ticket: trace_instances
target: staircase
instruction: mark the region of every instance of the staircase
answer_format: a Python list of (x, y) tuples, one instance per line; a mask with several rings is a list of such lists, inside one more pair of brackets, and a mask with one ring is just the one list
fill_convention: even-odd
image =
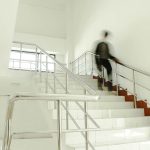
[[(14, 100), (17, 100), (14, 109), (11, 99), (8, 106), (12, 106), (8, 109), (5, 133), (9, 138), (4, 137), (4, 142), (0, 141), (1, 145), (5, 143), (2, 150), (50, 150), (48, 149), (57, 150), (129, 150), (150, 150), (150, 117), (145, 115), (144, 108), (134, 108), (134, 101), (126, 101), (126, 97), (130, 95), (123, 96), (122, 91), (120, 88), (116, 91), (108, 92), (103, 86), (104, 92), (97, 89), (97, 79), (93, 79), (93, 75), (75, 75), (76, 79), (80, 79), (81, 85), (75, 80), (65, 73), (57, 73), (53, 74), (48, 72), (44, 73), (39, 72), (35, 76), (36, 86), (40, 93), (41, 94), (20, 94), (15, 96)], [(88, 91), (90, 88), (95, 91), (95, 95), (93, 95)], [(13, 116), (11, 119), (11, 110), (13, 112)], [(88, 86), (80, 86), (85, 83)], [(44, 94), (46, 90), (48, 94)], [(118, 91), (119, 95), (116, 95)], [(2, 100), (5, 97), (1, 97)], [(9, 129), (11, 127), (11, 133)], [(10, 121), (13, 125), (11, 126)], [(39, 80), (39, 75), (41, 79)]]

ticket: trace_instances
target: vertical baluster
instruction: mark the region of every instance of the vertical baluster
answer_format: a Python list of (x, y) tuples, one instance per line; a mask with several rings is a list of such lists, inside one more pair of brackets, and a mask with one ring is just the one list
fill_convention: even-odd
[(118, 67), (117, 63), (115, 63), (116, 65), (116, 85), (117, 95), (119, 95), (119, 89), (118, 76)]
[(42, 82), (42, 52), (40, 50), (40, 82)]
[(91, 54), (92, 58), (92, 68), (91, 75), (93, 75), (93, 73), (94, 67), (93, 69), (94, 65), (94, 55)]
[(20, 47), (20, 52), (19, 65), (19, 69), (21, 69), (21, 65), (22, 53), (22, 48), (23, 46), (21, 42)]
[(136, 109), (136, 88), (135, 75), (135, 70), (133, 68), (133, 88), (134, 100), (134, 106)]
[(36, 58), (35, 65), (35, 69), (38, 73), (38, 66), (39, 62), (38, 55), (38, 48), (36, 46)]
[[(69, 120), (68, 111), (68, 104), (69, 106), (68, 101), (66, 101), (66, 130), (70, 129), (69, 128), (69, 121), (68, 118)], [(66, 91), (66, 95), (68, 92), (68, 75), (66, 71), (66, 81), (65, 85), (66, 84), (65, 86), (66, 90), (65, 88)]]
[[(84, 102), (84, 119), (85, 129), (88, 129), (88, 125), (87, 114), (87, 102)], [(85, 144), (86, 150), (88, 150), (88, 131), (85, 131)]]
[(79, 58), (78, 60), (78, 76), (79, 74)]
[(86, 56), (86, 52), (85, 54), (85, 75), (87, 75), (87, 63)]
[(61, 143), (61, 102), (59, 99), (57, 102), (57, 127), (58, 141), (58, 150), (62, 150)]
[(45, 93), (48, 93), (48, 56), (46, 56), (46, 81), (45, 79), (46, 82)]

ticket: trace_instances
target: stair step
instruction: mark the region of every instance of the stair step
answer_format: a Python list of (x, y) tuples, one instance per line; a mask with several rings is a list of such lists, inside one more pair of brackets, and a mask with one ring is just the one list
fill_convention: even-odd
[[(102, 109), (100, 110), (105, 109), (123, 109), (134, 108), (133, 102), (112, 102), (108, 101), (110, 102), (100, 101), (98, 102), (87, 102), (87, 109), (96, 109), (94, 110)], [(68, 108), (73, 110), (74, 109), (80, 109), (78, 105), (75, 103), (71, 102), (71, 104), (70, 102)], [(80, 104), (83, 108), (84, 106), (83, 102), (80, 102)]]
[[(134, 142), (134, 140), (138, 140), (145, 138), (150, 138), (150, 127), (141, 127), (137, 128), (132, 128), (116, 130), (97, 131), (89, 131), (88, 133), (89, 137), (89, 141), (93, 144), (105, 145), (118, 144), (122, 144), (122, 143), (131, 141)], [(84, 143), (85, 141), (86, 140), (82, 137), (81, 133), (73, 132), (75, 133), (66, 133), (65, 137), (67, 146), (68, 145), (73, 144), (79, 144), (79, 145)]]
[[(102, 130), (111, 129), (123, 129), (127, 128), (136, 127), (149, 126), (150, 124), (150, 117), (132, 117), (128, 118), (114, 118), (98, 119), (94, 119), (98, 125), (99, 125)], [(84, 128), (85, 127), (85, 123), (83, 119), (77, 119), (76, 121), (81, 128)], [(76, 129), (76, 127), (74, 123), (69, 118), (69, 129)], [(88, 124), (88, 128), (94, 128), (96, 127), (89, 119)], [(64, 120), (63, 119), (62, 124), (63, 129), (66, 129), (66, 120)]]
[[(91, 117), (95, 119), (98, 118), (96, 119), (109, 118), (121, 118), (136, 117), (144, 116), (144, 109), (133, 109), (129, 108), (131, 109), (112, 109), (96, 110), (88, 110), (88, 112), (91, 116)], [(80, 110), (71, 110), (69, 111), (74, 118), (75, 119), (83, 119), (84, 117), (84, 113)], [(57, 117), (57, 110), (53, 110), (53, 119), (56, 119)], [(62, 111), (62, 119), (65, 119), (66, 118), (66, 114), (64, 113), (66, 113), (63, 109)]]
[[(149, 150), (150, 148), (150, 138), (148, 137), (149, 138), (145, 138), (130, 140), (126, 140), (121, 143), (118, 144), (114, 143), (106, 145), (101, 146), (100, 144), (95, 144), (94, 146), (95, 150), (131, 150), (129, 149), (136, 150)], [(73, 148), (73, 150), (85, 150), (85, 146), (83, 145), (69, 145), (70, 148)]]

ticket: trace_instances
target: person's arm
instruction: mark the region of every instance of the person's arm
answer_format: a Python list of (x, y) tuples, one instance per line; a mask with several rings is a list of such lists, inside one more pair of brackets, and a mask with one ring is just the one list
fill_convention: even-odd
[(112, 55), (110, 54), (109, 53), (109, 58), (117, 63), (121, 64), (122, 63), (118, 60), (120, 59), (118, 59)]

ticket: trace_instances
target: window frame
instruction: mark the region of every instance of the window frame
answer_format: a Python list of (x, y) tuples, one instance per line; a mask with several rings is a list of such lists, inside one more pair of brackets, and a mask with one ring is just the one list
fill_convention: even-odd
[[(31, 51), (17, 50), (12, 49), (10, 53), (9, 64), (8, 69), (16, 70), (31, 71), (40, 71), (40, 65), (39, 61), (40, 63), (40, 57), (41, 59), (40, 55), (42, 55), (40, 54), (45, 55), (44, 53)], [(35, 60), (28, 60), (22, 59), (22, 53), (31, 54), (35, 54)], [(18, 59), (11, 58), (11, 52), (16, 52), (20, 53), (19, 56), (20, 54), (20, 58)], [(54, 70), (54, 62), (52, 59), (52, 62), (48, 62), (48, 64), (51, 64), (49, 65), (53, 64), (53, 68), (48, 69), (48, 72), (52, 72), (53, 74)], [(24, 63), (22, 62), (26, 62), (30, 65), (29, 69), (21, 67), (21, 65)], [(15, 67), (14, 65), (15, 61), (19, 63), (19, 67)], [(53, 57), (55, 60), (56, 55), (54, 54), (50, 54), (49, 52), (49, 55)], [(41, 66), (41, 72), (46, 72), (46, 67), (44, 70)], [(32, 66), (32, 61), (34, 63), (35, 67), (34, 66), (32, 70), (31, 64)], [(46, 66), (46, 60), (44, 61), (41, 60), (42, 64), (45, 63)], [(13, 65), (11, 66), (10, 64), (12, 60)], [(38, 58), (38, 62), (37, 60)]]

